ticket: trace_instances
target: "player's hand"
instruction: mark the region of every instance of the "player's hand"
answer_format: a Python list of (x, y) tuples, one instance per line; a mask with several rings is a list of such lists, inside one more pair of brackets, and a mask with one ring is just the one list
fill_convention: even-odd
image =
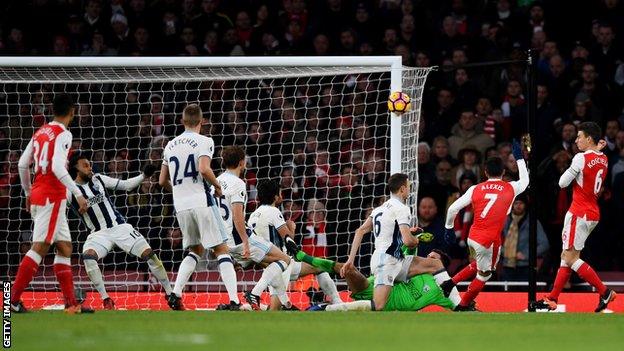
[(522, 148), (519, 142), (515, 139), (514, 139), (512, 143), (512, 153), (516, 161), (522, 160), (524, 158)]
[(30, 195), (27, 195), (25, 199), (25, 208), (26, 212), (30, 212), (30, 207), (31, 203), (30, 199)]
[(244, 259), (248, 259), (250, 255), (250, 250), (249, 243), (250, 242), (247, 241), (243, 242), (243, 249), (242, 256)]
[(88, 207), (87, 201), (84, 196), (79, 196), (75, 198), (79, 206), (78, 212), (81, 214), (83, 214), (87, 211)]
[(604, 139), (600, 139), (597, 145), (598, 146), (598, 150), (602, 151), (607, 145), (607, 143)]
[(215, 197), (216, 197), (220, 198), (223, 194), (222, 189), (220, 186), (214, 186), (214, 193)]
[(519, 260), (525, 260), (526, 258), (522, 252), (518, 251), (516, 255), (516, 259)]
[(416, 226), (410, 228), (410, 233), (415, 236), (420, 234), (424, 232), (424, 230), (423, 229)]
[(149, 178), (156, 172), (157, 168), (157, 167), (149, 163), (145, 165), (143, 169), (143, 173), (146, 178)]
[(350, 259), (341, 267), (340, 272), (341, 279), (342, 278), (344, 278), (346, 274), (356, 269), (355, 268), (353, 261), (350, 260)]
[(287, 220), (286, 223), (287, 227), (294, 233), (296, 229), (296, 225), (294, 221), (290, 220)]

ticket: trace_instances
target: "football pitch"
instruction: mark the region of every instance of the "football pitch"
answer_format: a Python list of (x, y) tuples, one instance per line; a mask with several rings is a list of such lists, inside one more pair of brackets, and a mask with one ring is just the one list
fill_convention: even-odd
[(525, 351), (548, 350), (621, 350), (624, 343), (624, 315), (620, 314), (526, 313), (468, 313), (360, 312), (350, 313), (308, 312), (220, 312), (198, 311), (177, 312), (169, 311), (100, 311), (92, 315), (67, 315), (57, 311), (39, 311), (12, 317), (12, 350), (102, 350), (111, 351), (134, 350), (284, 350), (294, 351), (311, 350), (454, 350), (520, 350)]

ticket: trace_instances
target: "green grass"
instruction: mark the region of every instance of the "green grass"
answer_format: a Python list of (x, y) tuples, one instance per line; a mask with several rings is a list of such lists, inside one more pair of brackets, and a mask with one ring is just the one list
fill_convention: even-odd
[(61, 312), (40, 311), (22, 315), (12, 315), (13, 350), (84, 350), (88, 351), (157, 350), (187, 351), (194, 350), (235, 350), (240, 351), (271, 350), (303, 351), (348, 350), (444, 350), (460, 351), (465, 350), (531, 351), (542, 350), (624, 350), (624, 314), (551, 314), (419, 313), (397, 312), (372, 313), (286, 312), (219, 312), (197, 311), (192, 312), (154, 311), (100, 311), (93, 315), (65, 315)]

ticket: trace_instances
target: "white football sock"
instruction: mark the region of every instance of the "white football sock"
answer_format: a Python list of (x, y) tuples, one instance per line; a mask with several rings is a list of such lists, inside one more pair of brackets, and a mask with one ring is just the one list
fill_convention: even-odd
[(103, 280), (102, 274), (98, 264), (96, 260), (92, 259), (84, 259), (83, 262), (85, 266), (85, 269), (92, 283), (101, 296), (103, 300), (109, 297), (106, 290)]
[(154, 253), (147, 261), (150, 270), (153, 275), (159, 282), (165, 291), (166, 294), (168, 295), (172, 293), (172, 289), (166, 270), (158, 256)]
[[(446, 270), (444, 270), (436, 273), (435, 272), (434, 278), (436, 282), (439, 286), (445, 281), (449, 280), (451, 278)], [(459, 293), (456, 287), (453, 287), (448, 297), (451, 302), (456, 306), (461, 302), (461, 298)]]
[(371, 300), (362, 300), (358, 301), (344, 303), (341, 303), (329, 305), (326, 307), (326, 311), (371, 311), (372, 309)]
[(182, 292), (184, 288), (190, 277), (195, 270), (200, 257), (196, 254), (192, 252), (189, 252), (180, 265), (177, 276), (175, 284), (173, 291), (178, 297), (182, 297)]
[(264, 292), (269, 285), (273, 282), (277, 282), (277, 277), (283, 284), (283, 280), (281, 274), (283, 273), (282, 266), (285, 270), (285, 265), (277, 262), (273, 262), (266, 267), (263, 272), (262, 275), (251, 292), (253, 294), (259, 296)]
[(225, 286), (230, 300), (236, 303), (240, 303), (237, 293), (237, 279), (236, 274), (231, 256), (227, 254), (218, 255), (217, 259), (219, 264), (219, 270), (221, 278)]
[(317, 275), (316, 278), (323, 293), (330, 298), (332, 304), (342, 303), (343, 302), (340, 297), (336, 287), (335, 283), (327, 272), (324, 272)]

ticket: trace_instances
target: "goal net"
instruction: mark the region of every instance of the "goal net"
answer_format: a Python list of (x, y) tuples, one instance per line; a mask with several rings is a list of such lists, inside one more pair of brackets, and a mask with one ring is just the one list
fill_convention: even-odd
[[(181, 111), (189, 103), (199, 103), (205, 113), (201, 132), (215, 139), (216, 150), (212, 166), (217, 174), (221, 173), (220, 150), (222, 146), (237, 144), (244, 147), (248, 156), (245, 178), (248, 189), (247, 216), (256, 208), (256, 184), (263, 179), (278, 179), (283, 190), (283, 213), (297, 224), (296, 240), (307, 253), (345, 261), (354, 232), (372, 208), (384, 201), (386, 180), (393, 171), (407, 172), (414, 184), (410, 202), (415, 217), (418, 184), (417, 153), (420, 107), (423, 86), (430, 69), (402, 68), (398, 57), (344, 58), (264, 58), (183, 59), (110, 59), (42, 60), (34, 62), (7, 59), (0, 64), (0, 158), (2, 162), (0, 190), (1, 272), (4, 280), (14, 280), (20, 260), (30, 247), (32, 223), (29, 214), (23, 210), (24, 200), (17, 174), (17, 160), (34, 132), (51, 117), (51, 102), (56, 92), (69, 92), (77, 103), (77, 110), (70, 130), (73, 134), (72, 149), (88, 153), (95, 172), (122, 179), (137, 175), (148, 162), (160, 167), (163, 148), (167, 141), (181, 132)], [(132, 191), (111, 193), (111, 198), (120, 213), (144, 236), (163, 262), (173, 282), (183, 256), (182, 235), (175, 220), (171, 196), (159, 188), (156, 175)], [(151, 276), (146, 263), (116, 248), (99, 262), (108, 292), (119, 308), (136, 309), (167, 308), (159, 283)], [(185, 289), (184, 302), (189, 308), (209, 308), (228, 301), (214, 258), (206, 255)], [(27, 306), (45, 308), (61, 304), (61, 296), (52, 268), (53, 254), (48, 254), (23, 298)], [(95, 307), (101, 306), (101, 299), (89, 281), (80, 256), (88, 231), (71, 212), (70, 225), (74, 242), (72, 262), (77, 291), (86, 295), (87, 303)], [(319, 288), (314, 276), (302, 278), (290, 286), (291, 300), (300, 307), (306, 307), (311, 292)], [(400, 116), (391, 116), (385, 104), (391, 90), (401, 90), (412, 97), (412, 110)], [(239, 295), (252, 288), (261, 275), (260, 269), (237, 271)], [(373, 237), (364, 241), (357, 264), (367, 274)]]

